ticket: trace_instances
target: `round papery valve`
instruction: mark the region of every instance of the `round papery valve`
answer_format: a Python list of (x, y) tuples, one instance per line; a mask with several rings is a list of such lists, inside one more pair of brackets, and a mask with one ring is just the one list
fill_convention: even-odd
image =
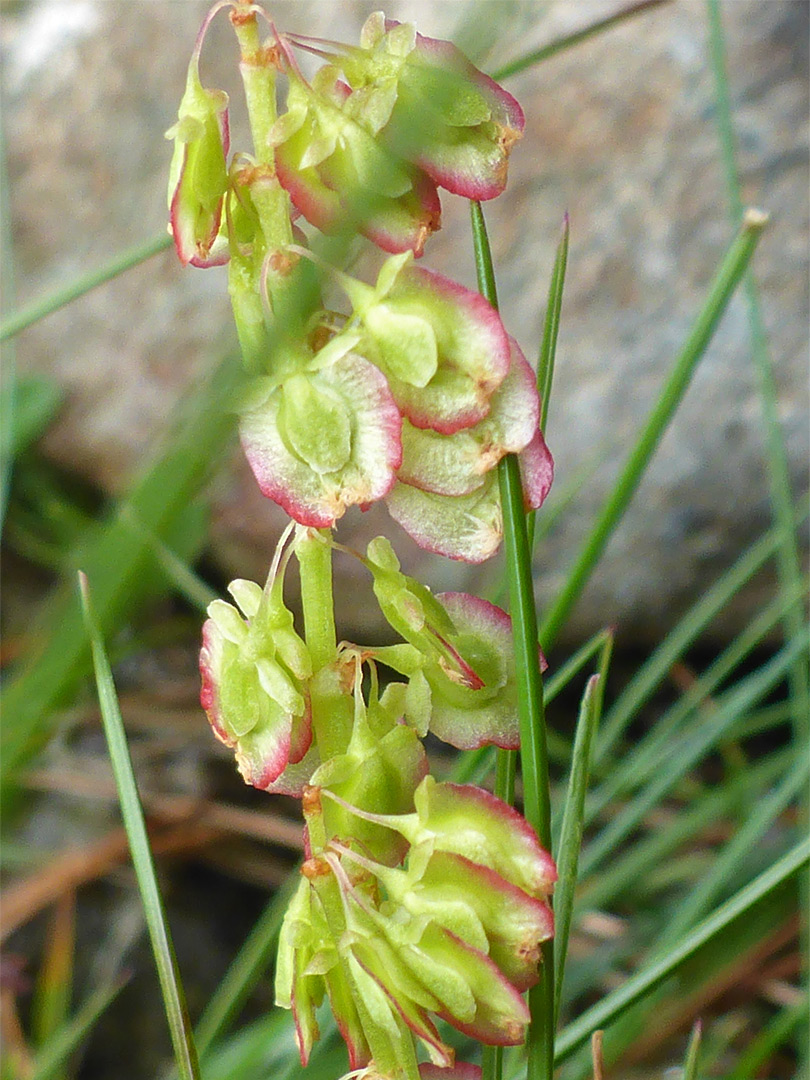
[(509, 93), (478, 69), (451, 43), (417, 34), (413, 26), (386, 19), (380, 11), (369, 16), (361, 32), (359, 48), (294, 34), (286, 36), (296, 45), (330, 61), (330, 66), (341, 70), (352, 90), (342, 105), (366, 130), (382, 139), (398, 157), (419, 166), (438, 185), (465, 198), (484, 200), (497, 196), (506, 185), (509, 150), (522, 133), (526, 122), (520, 105)]
[(348, 352), (320, 369), (299, 373), (277, 386), (263, 401), (241, 414), (240, 437), (247, 458), (262, 491), (301, 524), (314, 527), (332, 527), (350, 505), (366, 505), (384, 496), (392, 487), (401, 459), (401, 418), (381, 371), (358, 354)]
[(358, 888), (334, 854), (325, 856), (338, 881), (346, 915), (348, 948), (396, 1006), (408, 1026), (424, 1042), (434, 1062), (448, 1066), (452, 1061), (452, 1053), (439, 1037), (429, 1015), (433, 1013), (467, 1035), (492, 1045), (515, 1045), (521, 1042), (530, 1017), (522, 996), (484, 952), (469, 945), (431, 920), (411, 916), (402, 908), (383, 905), (376, 909), (370, 895)]
[[(483, 562), (497, 552), (503, 537), (503, 519), (497, 470), (489, 470), (481, 485), (468, 495), (450, 496), (424, 491), (411, 485), (398, 481), (386, 497), (386, 503), (393, 519), (424, 549), (450, 558), (473, 563)], [(541, 432), (537, 430), (529, 444), (518, 455), (525, 511), (538, 509), (544, 501), (552, 485), (554, 471), (553, 460)]]
[(275, 147), (276, 176), (301, 214), (324, 233), (356, 228), (385, 251), (398, 252), (409, 250), (420, 256), (427, 238), (440, 226), (440, 205), (435, 185), (424, 173), (393, 156), (341, 106), (341, 95), (335, 92), (334, 78), (327, 71), (324, 90), (319, 90), (317, 77), (312, 87), (302, 77), (283, 37), (278, 39), (289, 70), (288, 111), (279, 118), (269, 136)]
[[(250, 657), (223, 632), (221, 613), (216, 611), (203, 625), (203, 645), (200, 655), (200, 667), (202, 678), (201, 701), (217, 738), (235, 751), (239, 770), (247, 784), (266, 790), (279, 778), (290, 763), (301, 761), (309, 747), (311, 738), (309, 702), (303, 687), (297, 688), (289, 672), (272, 657)], [(236, 613), (231, 606), (218, 601), (223, 607)]]
[(451, 558), (472, 563), (481, 563), (496, 553), (503, 539), (503, 523), (497, 477), (492, 471), (487, 476), (483, 485), (469, 495), (447, 496), (426, 492), (408, 484), (397, 482), (386, 497), (386, 504), (393, 519), (425, 550)]
[(532, 440), (537, 433), (540, 411), (535, 375), (514, 339), (510, 337), (510, 366), (507, 375), (491, 397), (489, 414), (476, 425), (450, 435), (442, 435), (429, 429), (421, 430), (405, 421), (402, 430), (403, 460), (398, 473), (398, 479), (422, 490), (438, 494), (454, 496), (471, 494), (482, 486), (487, 474), (506, 453), (520, 453)]
[[(494, 745), (507, 749), (519, 749), (518, 695), (511, 619), (502, 609), (480, 598), (464, 593), (445, 593), (436, 597), (457, 628), (451, 642), (458, 653), (479, 678), (481, 685), (475, 689), (452, 677), (441, 664), (425, 665), (424, 674), (431, 688), (429, 729), (439, 738), (460, 749), (474, 749), (484, 745)], [(538, 658), (541, 671), (548, 666), (540, 651)]]
[[(402, 412), (415, 427), (432, 429), (446, 435), (470, 427), (489, 415), (492, 396), (506, 377), (510, 364), (510, 343), (500, 316), (484, 297), (437, 273), (406, 265), (400, 269), (391, 285), (372, 309), (358, 313), (366, 332), (363, 343), (369, 356), (387, 375), (393, 396)], [(428, 367), (424, 362), (409, 375), (401, 357), (402, 321), (419, 321), (428, 328), (431, 343), (435, 343), (435, 360)]]
[[(389, 144), (424, 170), (440, 187), (468, 199), (483, 201), (497, 197), (506, 187), (509, 155), (513, 145), (522, 135), (525, 125), (524, 114), (517, 100), (489, 77), (473, 66), (454, 44), (417, 34), (414, 49), (403, 68), (397, 100), (384, 132)], [(393, 30), (397, 25), (393, 20), (386, 20), (386, 30)], [(423, 119), (417, 131), (413, 122), (414, 115)]]

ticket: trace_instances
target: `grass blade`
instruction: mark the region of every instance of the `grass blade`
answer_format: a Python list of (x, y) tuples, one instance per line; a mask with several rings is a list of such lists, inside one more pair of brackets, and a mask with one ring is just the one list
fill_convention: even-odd
[(197, 1056), (176, 959), (156, 878), (155, 869), (111, 671), (99, 627), (92, 609), (86, 576), (79, 574), (83, 612), (90, 641), (102, 718), (122, 813), (150, 937), (179, 1074), (185, 1080), (200, 1080)]
[(48, 932), (44, 955), (38, 975), (36, 989), (32, 1003), (31, 1027), (35, 1045), (40, 1048), (46, 1047), (66, 1021), (69, 1013), (72, 989), (76, 938), (76, 906), (75, 891), (69, 890), (60, 896), (54, 907)]
[(774, 1051), (780, 1047), (801, 1024), (807, 1025), (808, 1015), (808, 1000), (806, 996), (799, 1001), (778, 1013), (770, 1023), (750, 1044), (743, 1053), (734, 1067), (726, 1075), (725, 1080), (753, 1080), (762, 1075), (762, 1067), (768, 1060)]
[(778, 595), (774, 602), (756, 614), (752, 621), (659, 719), (653, 728), (626, 754), (609, 769), (603, 764), (605, 779), (591, 795), (586, 808), (586, 820), (590, 823), (613, 798), (636, 788), (657, 771), (662, 755), (666, 754), (671, 740), (689, 717), (695, 722), (701, 722), (697, 711), (717, 688), (768, 634), (779, 620), (792, 598)]
[(563, 224), (562, 235), (557, 248), (550, 286), (543, 332), (537, 367), (537, 384), (542, 403), (540, 423), (541, 432), (546, 430), (556, 354), (556, 348), (560, 323), (562, 300), (567, 264), (570, 227), (567, 212)]
[(697, 1071), (702, 1035), (702, 1022), (698, 1020), (694, 1025), (691, 1033), (683, 1068), (682, 1080), (697, 1080)]
[(566, 583), (543, 623), (539, 636), (546, 649), (552, 644), (595, 567), (608, 541), (637, 490), (643, 475), (675, 411), (682, 399), (697, 364), (703, 355), (720, 320), (752, 256), (766, 220), (761, 212), (749, 210), (741, 230), (731, 245), (710, 287), (707, 298), (677, 359), (637, 442), (632, 450), (612, 491), (605, 502), (593, 528), (568, 575)]
[[(746, 272), (743, 285), (748, 311), (752, 353), (762, 407), (773, 519), (780, 535), (780, 543), (777, 553), (777, 568), (782, 589), (794, 587), (802, 581), (801, 563), (793, 520), (792, 495), (788, 459), (779, 416), (778, 395), (757, 286), (752, 273)], [(715, 104), (732, 222), (736, 227), (744, 217), (740, 182), (736, 159), (735, 139), (726, 66), (724, 33), (718, 0), (708, 0), (709, 48), (715, 86)], [(810, 726), (810, 675), (806, 658), (799, 657), (791, 674), (791, 687), (797, 735), (805, 746)], [(784, 627), (787, 640), (800, 632), (806, 620), (802, 599), (798, 599), (785, 615)]]
[[(548, 851), (551, 846), (549, 779), (542, 676), (539, 663), (537, 622), (534, 598), (531, 560), (521, 480), (517, 457), (510, 453), (499, 462), (498, 469), (504, 527), (504, 542), (516, 664), (520, 734), (521, 771), (524, 793), (524, 815)], [(540, 981), (528, 994), (532, 1018), (527, 1039), (528, 1080), (551, 1080), (553, 1068), (554, 1021), (553, 940), (542, 945), (543, 971)], [(471, 218), (479, 291), (497, 308), (497, 298), (491, 253), (480, 203), (471, 201)], [(498, 768), (498, 776), (506, 778), (511, 774), (512, 764), (504, 760)]]
[(96, 1022), (123, 987), (124, 982), (120, 980), (108, 986), (101, 987), (90, 995), (71, 1021), (64, 1025), (51, 1038), (47, 1047), (37, 1055), (33, 1072), (27, 1080), (55, 1080), (68, 1062), (71, 1056), (81, 1044)]
[[(595, 750), (595, 765), (603, 760), (613, 748), (628, 724), (648, 700), (656, 688), (666, 677), (674, 662), (680, 658), (715, 617), (735, 595), (775, 553), (780, 542), (779, 531), (772, 529), (745, 551), (735, 564), (697, 600), (646, 661), (638, 670), (608, 711)], [(803, 512), (797, 518), (797, 524), (805, 517)]]
[(771, 784), (782, 775), (792, 759), (792, 750), (788, 749), (768, 756), (760, 765), (754, 765), (726, 784), (708, 791), (700, 798), (691, 801), (670, 825), (652, 831), (621, 853), (580, 889), (577, 903), (584, 909), (604, 908), (621, 895), (628, 882), (644, 881), (651, 872), (671, 858), (675, 852), (723, 817), (735, 812), (742, 799), (757, 801)]
[[(558, 244), (551, 278), (542, 338), (538, 357), (537, 372), (537, 386), (541, 401), (540, 428), (542, 432), (546, 431), (555, 362), (557, 341), (559, 330), (563, 292), (567, 263), (570, 231), (568, 214), (566, 213), (563, 224), (562, 236)], [(534, 551), (536, 511), (530, 511), (528, 524), (529, 548)]]
[(726, 881), (745, 864), (746, 859), (776, 819), (800, 793), (806, 784), (810, 770), (810, 761), (805, 754), (797, 761), (774, 790), (750, 805), (750, 811), (740, 829), (726, 845), (715, 860), (709, 873), (691, 888), (687, 896), (683, 897), (666, 928), (660, 943), (662, 949), (685, 932), (710, 906), (715, 897), (721, 892)]
[(669, 0), (639, 0), (624, 8), (579, 30), (554, 40), (546, 45), (504, 65), (493, 74), (493, 78), (499, 81), (533, 66), (594, 36), (636, 15), (667, 2)]
[[(239, 367), (228, 357), (185, 407), (169, 446), (159, 455), (105, 524), (93, 530), (75, 554), (75, 561), (93, 581), (94, 600), (102, 633), (112, 632), (142, 600), (147, 589), (163, 586), (163, 577), (143, 532), (157, 536), (178, 551), (189, 520), (189, 506), (221, 454), (221, 448), (233, 429), (233, 418), (226, 410), (239, 379)], [(0, 735), (0, 775), (6, 796), (22, 766), (47, 738), (55, 710), (66, 702), (89, 670), (89, 653), (73, 576), (67, 576), (39, 612), (30, 630), (34, 649), (3, 690), (4, 723)]]
[(172, 246), (171, 236), (162, 234), (123, 252), (106, 265), (79, 278), (4, 319), (0, 327), (0, 343), (8, 340), (36, 322), (142, 262)]
[(586, 848), (582, 857), (582, 872), (592, 872), (642, 820), (648, 811), (726, 734), (736, 721), (773, 688), (783, 678), (798, 654), (806, 648), (808, 634), (805, 633), (780, 651), (776, 656), (747, 678), (738, 682), (719, 703), (715, 713), (669, 748), (668, 767), (655, 773), (649, 782), (610, 822)]
[(589, 780), (591, 751), (600, 716), (604, 675), (594, 675), (589, 679), (580, 708), (568, 787), (556, 857), (559, 878), (555, 891), (555, 1023), (558, 1017), (577, 878), (579, 855), (582, 840), (584, 803)]
[(810, 858), (810, 838), (801, 842), (697, 926), (663, 956), (648, 965), (566, 1027), (558, 1037), (555, 1061), (559, 1063), (565, 1060), (596, 1030), (607, 1026), (633, 1004), (657, 986), (683, 963), (724, 930), (737, 918), (798, 871)]

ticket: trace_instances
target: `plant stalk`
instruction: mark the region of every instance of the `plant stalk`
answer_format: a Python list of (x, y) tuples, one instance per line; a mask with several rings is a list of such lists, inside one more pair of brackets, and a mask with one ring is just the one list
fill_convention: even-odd
[[(504, 537), (518, 689), (522, 775), (524, 790), (524, 815), (547, 850), (551, 850), (551, 834), (548, 759), (537, 625), (526, 517), (518, 459), (511, 453), (500, 461), (498, 467), (504, 525)], [(542, 945), (543, 969), (540, 982), (529, 993), (531, 1020), (527, 1041), (528, 1080), (552, 1080), (554, 1053), (554, 981), (553, 940)], [(479, 291), (497, 308), (497, 295), (491, 254), (481, 205), (473, 201), (471, 205), (472, 224)], [(510, 764), (499, 757), (498, 774), (505, 785), (509, 774)]]

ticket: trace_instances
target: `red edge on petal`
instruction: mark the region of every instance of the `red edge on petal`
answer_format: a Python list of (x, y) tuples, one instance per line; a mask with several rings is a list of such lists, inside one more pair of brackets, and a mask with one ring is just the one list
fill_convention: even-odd
[[(416, 48), (427, 57), (438, 60), (440, 65), (444, 64), (455, 68), (472, 79), (493, 106), (496, 114), (493, 118), (497, 123), (507, 126), (516, 132), (522, 134), (525, 127), (525, 116), (521, 106), (514, 97), (494, 80), (472, 64), (466, 56), (452, 43), (442, 39), (431, 38), (416, 32)], [(396, 24), (392, 21), (386, 20), (386, 29)]]
[[(540, 943), (554, 937), (555, 925), (553, 910), (546, 901), (531, 895), (505, 878), (490, 867), (478, 863), (458, 853), (441, 851), (434, 854), (433, 859), (439, 858), (443, 862), (456, 863), (480, 878), (485, 888), (496, 891), (510, 898), (512, 902), (530, 909), (536, 920), (537, 937), (533, 940), (533, 944), (539, 947)], [(518, 983), (512, 980), (514, 986), (521, 993), (535, 985), (539, 978), (538, 966), (540, 957), (538, 948), (537, 960), (531, 961), (534, 969), (530, 976)]]
[[(496, 543), (487, 548), (480, 554), (473, 557), (469, 553), (463, 554), (454, 548), (451, 543), (446, 543), (440, 540), (434, 540), (425, 535), (424, 531), (416, 527), (412, 520), (406, 518), (396, 507), (392, 508), (390, 500), (386, 499), (386, 504), (391, 516), (410, 537), (425, 551), (457, 561), (475, 565), (485, 562), (495, 554), (502, 541), (502, 536), (498, 537)], [(440, 496), (444, 498), (454, 498), (451, 496)], [(406, 487), (414, 486), (401, 483)]]
[(291, 517), (301, 525), (316, 528), (332, 527), (340, 515), (331, 514), (296, 501), (295, 493), (289, 490), (284, 484), (277, 482), (274, 476), (268, 474), (259, 455), (254, 455), (247, 440), (240, 437), (244, 452), (262, 494), (276, 503)]
[(499, 981), (509, 997), (511, 997), (516, 1013), (521, 1018), (509, 1023), (500, 1031), (494, 1027), (488, 1027), (474, 1019), (471, 1023), (465, 1023), (452, 1016), (446, 1009), (436, 1014), (462, 1033), (488, 1045), (520, 1045), (523, 1041), (526, 1027), (531, 1019), (527, 1004), (518, 991), (488, 956), (467, 943), (444, 927), (441, 932), (463, 951), (469, 953), (475, 964), (490, 969), (490, 973)]
[(257, 775), (250, 768), (242, 769), (244, 758), (240, 756), (237, 742), (237, 760), (241, 774), (247, 783), (261, 790), (267, 790), (283, 773), (289, 763), (290, 755), (290, 731), (288, 730), (285, 737), (280, 741), (274, 754), (269, 760), (262, 763), (261, 771)]
[[(479, 597), (461, 592), (447, 592), (437, 595), (437, 599), (445, 607), (452, 619), (459, 617), (463, 620), (467, 619), (474, 623), (479, 620), (489, 623), (494, 634), (508, 635), (508, 643), (511, 643), (512, 625), (511, 617), (501, 608)], [(541, 649), (537, 648), (541, 673), (548, 669), (548, 663)], [(514, 750), (518, 747), (506, 747)]]
[(508, 372), (511, 360), (510, 340), (499, 314), (484, 296), (434, 271), (430, 271), (424, 268), (411, 266), (406, 269), (403, 276), (407, 279), (415, 279), (429, 292), (440, 295), (451, 303), (465, 309), (465, 314), (492, 336), (492, 350), (497, 382), (492, 388), (493, 391)]
[(295, 1037), (301, 1063), (304, 1068), (308, 1065), (311, 1049), (311, 1044), (307, 1045), (304, 1029), (299, 1017), (299, 1013), (296, 1004), (295, 986), (297, 981), (297, 976), (293, 975), (292, 1009), (295, 1032)]
[(550, 854), (541, 846), (534, 830), (527, 820), (518, 811), (490, 792), (475, 785), (461, 785), (445, 781), (441, 786), (458, 793), (461, 797), (480, 804), (485, 808), (486, 812), (506, 820), (509, 824), (522, 838), (528, 847), (533, 848), (533, 853), (543, 868), (542, 878), (537, 885), (537, 893), (548, 893), (558, 877), (557, 868)]
[(539, 428), (531, 441), (519, 455), (521, 474), (523, 484), (524, 504), (527, 510), (538, 509), (543, 503), (551, 488), (554, 476), (554, 462), (551, 454)]
[(406, 1025), (419, 1038), (434, 1049), (450, 1067), (453, 1062), (453, 1051), (441, 1039), (435, 1026), (429, 1018), (425, 1009), (414, 1003), (413, 1009), (418, 1016), (420, 1024), (416, 1024), (413, 1019), (399, 1003), (396, 997), (374, 972), (355, 955), (354, 958), (358, 965), (377, 983), (396, 1010)]
[(199, 667), (202, 681), (200, 695), (200, 703), (206, 713), (216, 737), (227, 746), (233, 747), (236, 743), (225, 731), (221, 724), (219, 717), (219, 701), (215, 675), (212, 669), (211, 652), (211, 634), (217, 631), (213, 620), (209, 619), (202, 626), (202, 646), (199, 658)]
[(425, 245), (430, 236), (441, 228), (441, 205), (437, 186), (427, 174), (418, 169), (413, 178), (413, 190), (421, 210), (421, 217), (414, 220), (411, 229), (395, 230), (387, 227), (382, 221), (376, 222), (373, 218), (360, 224), (361, 232), (382, 250), (390, 254), (399, 254), (411, 250), (417, 259), (423, 255)]

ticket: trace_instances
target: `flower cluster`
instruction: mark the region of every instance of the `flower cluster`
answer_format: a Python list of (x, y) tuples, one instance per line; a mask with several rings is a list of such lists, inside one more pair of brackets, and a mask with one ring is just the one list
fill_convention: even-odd
[[(378, 647), (336, 642), (331, 577), (332, 529), (349, 507), (385, 499), (391, 514), (423, 547), (450, 557), (479, 563), (497, 550), (503, 530), (496, 466), (508, 454), (519, 460), (526, 510), (539, 508), (551, 485), (553, 464), (540, 429), (540, 405), (533, 371), (495, 309), (480, 295), (414, 263), (440, 224), (439, 189), (474, 200), (492, 199), (505, 188), (509, 150), (524, 128), (519, 104), (452, 47), (375, 13), (365, 23), (357, 47), (279, 32), (253, 0), (217, 0), (197, 38), (176, 125), (169, 188), (170, 227), (181, 262), (203, 267), (227, 264), (228, 286), (248, 380), (239, 401), (241, 443), (260, 488), (294, 519), (279, 542), (266, 585), (238, 579), (229, 586), (234, 603), (213, 601), (203, 631), (201, 700), (217, 738), (234, 750), (242, 778), (261, 790), (302, 798), (306, 861), (282, 927), (276, 981), (277, 1002), (293, 1012), (300, 1056), (305, 1065), (318, 1032), (316, 1011), (326, 996), (347, 1044), (351, 1068), (373, 1080), (479, 1080), (476, 1066), (456, 1064), (436, 1019), (488, 1045), (513, 1045), (522, 1041), (530, 1016), (522, 994), (539, 979), (540, 944), (554, 932), (550, 896), (557, 871), (521, 814), (481, 788), (435, 781), (422, 743), (428, 732), (459, 749), (519, 748), (517, 685), (510, 618), (502, 609), (466, 593), (437, 594), (404, 573), (389, 541), (378, 536), (361, 556), (380, 610), (400, 642)], [(212, 17), (226, 8), (237, 36), (254, 149), (230, 156), (227, 95), (201, 85), (199, 52)], [(336, 242), (311, 248), (299, 220), (350, 245), (359, 233), (385, 252), (373, 284), (346, 273)], [(284, 597), (285, 575), (293, 552), (301, 573), (304, 633), (300, 635)], [(316, 55), (324, 63), (310, 80), (301, 71), (294, 50)], [(278, 114), (276, 76), (286, 78), (285, 108)], [(340, 311), (326, 304), (338, 287), (344, 298)], [(259, 16), (271, 26), (267, 42), (258, 37)], [(418, 1063), (418, 1043), (431, 1061)]]
[[(480, 788), (440, 783), (427, 775), (413, 792), (414, 811), (402, 814), (372, 814), (342, 800), (325, 784), (307, 791), (306, 810), (309, 833), (319, 838), (303, 867), (303, 876), (282, 927), (276, 985), (278, 1003), (293, 1010), (302, 1060), (306, 1063), (318, 1030), (314, 1011), (327, 994), (349, 1050), (351, 1068), (361, 1068), (372, 1060), (384, 1076), (405, 1076), (412, 1033), (423, 1043), (433, 1064), (447, 1070), (454, 1065), (453, 1051), (442, 1039), (431, 1016), (441, 1018), (461, 1032), (490, 1045), (520, 1044), (530, 1016), (521, 993), (537, 982), (540, 943), (553, 934), (553, 918), (547, 900), (557, 875), (553, 864), (520, 814)], [(354, 817), (405, 838), (408, 850), (401, 868), (358, 851), (362, 845), (351, 828), (346, 839), (324, 828), (324, 809), (336, 801), (346, 813), (345, 826)]]
[[(286, 109), (267, 127), (263, 161), (239, 152), (228, 167), (227, 96), (201, 87), (198, 38), (177, 123), (168, 134), (176, 141), (170, 181), (171, 227), (181, 259), (199, 266), (229, 262), (229, 283), (240, 340), (254, 379), (243, 400), (240, 427), (244, 450), (262, 491), (304, 526), (331, 527), (349, 507), (385, 499), (393, 517), (424, 548), (454, 558), (480, 563), (496, 551), (503, 533), (496, 465), (506, 453), (520, 454), (526, 509), (539, 508), (552, 484), (553, 463), (539, 428), (539, 404), (533, 371), (487, 300), (441, 275), (411, 265), (440, 223), (437, 186), (467, 198), (489, 199), (504, 189), (510, 147), (523, 131), (523, 115), (516, 101), (447, 43), (425, 37), (378, 14), (368, 18), (358, 48), (276, 33), (265, 60), (288, 77)], [(291, 219), (297, 213), (322, 230), (355, 228), (393, 255), (382, 266), (373, 286), (328, 266), (326, 276), (342, 286), (351, 310), (336, 314), (317, 302), (295, 333), (271, 333), (273, 305), (305, 249), (293, 243)], [(301, 73), (292, 50), (295, 45), (328, 60), (310, 82)], [(286, 227), (279, 225), (279, 198), (289, 195)]]
[(412, 266), (408, 253), (387, 259), (373, 287), (342, 273), (336, 274), (353, 307), (338, 333), (329, 328), (325, 311), (318, 339), (331, 335), (317, 351), (302, 349), (297, 359), (286, 362), (284, 373), (259, 379), (242, 412), (241, 435), (246, 455), (263, 493), (281, 504), (300, 524), (318, 527), (333, 526), (348, 506), (384, 498), (393, 516), (423, 547), (451, 557), (479, 563), (495, 553), (503, 533), (495, 466), (506, 453), (520, 454), (526, 509), (539, 508), (551, 485), (553, 465), (538, 425), (540, 409), (534, 374), (515, 341), (508, 336), (497, 313), (483, 297), (435, 273)]

